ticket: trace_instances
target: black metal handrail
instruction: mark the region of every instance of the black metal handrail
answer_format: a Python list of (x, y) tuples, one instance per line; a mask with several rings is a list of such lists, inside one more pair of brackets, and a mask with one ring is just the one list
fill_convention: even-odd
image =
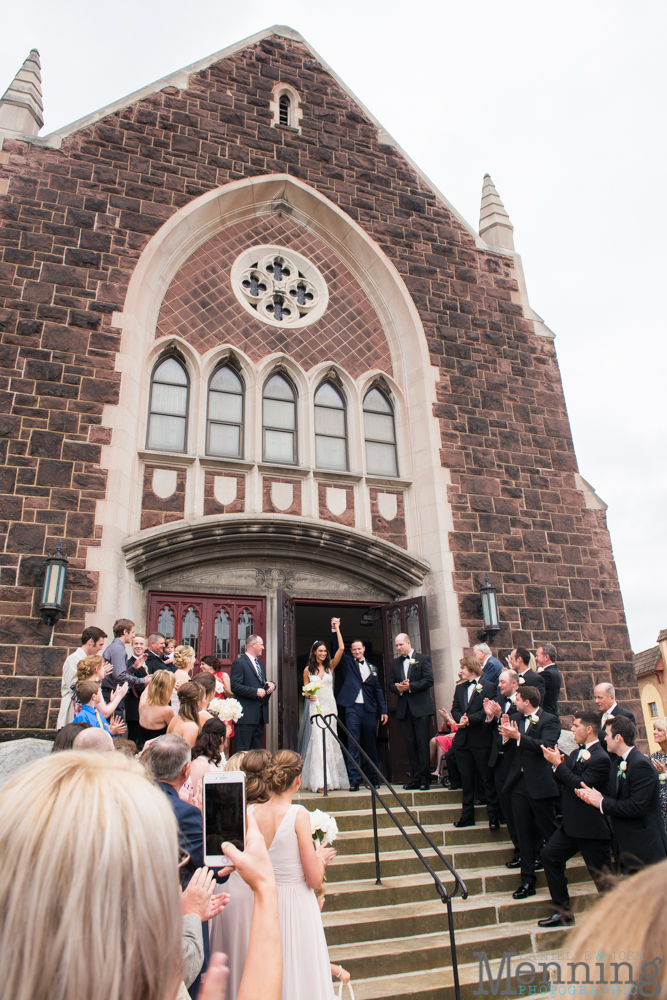
[[(326, 733), (328, 729), (342, 751), (360, 773), (372, 796), (374, 841), (376, 870), (376, 884), (381, 885), (379, 845), (377, 821), (376, 799), (380, 803), (432, 878), (442, 903), (446, 906), (450, 941), (451, 959), (456, 1000), (460, 1000), (460, 988), (451, 900), (460, 892), (461, 898), (465, 900), (468, 896), (468, 889), (456, 870), (450, 863), (394, 788), (341, 721), (335, 713), (324, 715), (318, 712), (310, 717), (311, 726), (315, 720), (322, 731), (323, 754), (324, 796), (328, 795), (326, 757)], [(380, 796), (374, 784), (357, 765), (348, 747), (344, 745), (330, 723), (330, 719), (335, 719), (337, 724), (354, 744), (379, 778), (384, 783), (407, 815), (443, 863), (455, 880), (454, 890), (450, 893), (439, 877), (405, 829), (398, 818)]]

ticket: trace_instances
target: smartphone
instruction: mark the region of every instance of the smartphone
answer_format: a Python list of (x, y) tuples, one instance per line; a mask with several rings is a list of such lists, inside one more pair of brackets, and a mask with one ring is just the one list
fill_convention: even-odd
[(244, 772), (211, 772), (204, 775), (202, 784), (203, 792), (202, 811), (203, 815), (204, 863), (207, 867), (222, 867), (231, 863), (222, 852), (222, 842), (229, 842), (242, 851), (245, 847), (246, 811), (245, 776)]

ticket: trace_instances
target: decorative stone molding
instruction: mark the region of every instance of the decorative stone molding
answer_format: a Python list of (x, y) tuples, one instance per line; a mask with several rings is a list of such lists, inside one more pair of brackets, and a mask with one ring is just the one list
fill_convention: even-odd
[(247, 564), (266, 561), (279, 562), (283, 559), (303, 564), (311, 570), (318, 565), (325, 574), (331, 565), (359, 579), (361, 583), (377, 587), (379, 582), (389, 599), (396, 599), (422, 584), (430, 568), (428, 563), (413, 556), (391, 543), (333, 523), (311, 522), (289, 517), (231, 515), (223, 520), (216, 517), (182, 522), (172, 527), (165, 525), (129, 538), (123, 546), (127, 566), (134, 574), (138, 582), (146, 584), (182, 570), (208, 563), (220, 563), (225, 560), (242, 560)]
[(272, 326), (282, 328), (301, 328), (315, 322), (325, 314), (329, 299), (327, 285), (320, 271), (310, 260), (288, 247), (277, 245), (258, 245), (245, 250), (236, 259), (231, 269), (231, 285), (237, 300), (252, 317)]

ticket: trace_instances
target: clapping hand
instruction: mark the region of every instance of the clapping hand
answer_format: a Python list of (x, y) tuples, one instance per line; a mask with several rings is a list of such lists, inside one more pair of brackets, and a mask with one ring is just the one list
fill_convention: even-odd
[(395, 684), (396, 688), (401, 694), (409, 691), (409, 680), (406, 679)]
[(517, 722), (510, 722), (508, 715), (504, 714), (501, 717), (501, 723), (499, 726), (499, 732), (504, 737), (518, 740), (520, 735)]
[(339, 618), (332, 618), (331, 621), (331, 627), (332, 631), (337, 631), (340, 627), (341, 619)]
[(469, 722), (467, 714), (464, 714), (461, 718), (459, 722), (459, 728), (465, 727), (468, 726)]
[(598, 809), (602, 801), (603, 796), (597, 789), (588, 787), (583, 781), (581, 784), (581, 788), (574, 789), (576, 795), (588, 804), (589, 804)]
[(556, 748), (553, 749), (543, 745), (541, 748), (545, 759), (553, 766), (557, 766), (561, 764), (564, 758), (563, 754)]
[(656, 759), (652, 759), (652, 762), (658, 773), (666, 773), (667, 769), (664, 763)]
[(485, 714), (489, 717), (500, 718), (502, 711), (500, 705), (496, 701), (486, 698), (485, 698), (483, 702)]
[(230, 897), (228, 893), (213, 894), (216, 886), (214, 879), (214, 872), (205, 867), (196, 870), (187, 886), (182, 892), (181, 899), (183, 915), (194, 914), (203, 922), (222, 912)]
[(121, 735), (127, 731), (127, 727), (121, 716), (115, 716), (113, 720), (109, 725), (111, 736)]

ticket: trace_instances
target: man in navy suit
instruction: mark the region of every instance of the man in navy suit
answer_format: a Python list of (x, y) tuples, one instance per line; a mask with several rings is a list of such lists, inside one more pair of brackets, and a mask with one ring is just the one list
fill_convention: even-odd
[[(345, 726), (377, 767), (378, 761), (375, 738), (376, 732), (377, 708), (381, 710), (381, 721), (384, 726), (389, 719), (376, 667), (365, 659), (365, 647), (360, 640), (354, 640), (351, 645), (351, 655), (344, 651), (339, 667), (343, 674), (343, 683), (336, 700), (339, 705), (345, 708)], [(364, 771), (361, 755), (352, 741), (348, 746), (355, 763), (348, 761), (348, 768), (351, 791), (357, 791)], [(340, 626), (340, 619), (332, 619), (332, 656), (335, 628)], [(380, 783), (375, 771), (367, 775), (377, 788)]]
[(188, 868), (187, 882), (194, 869), (203, 867), (203, 831), (202, 812), (197, 808), (179, 798), (179, 791), (190, 775), (191, 752), (190, 745), (181, 737), (173, 733), (158, 737), (150, 746), (149, 755), (151, 772), (157, 784), (168, 797), (178, 823), (180, 846), (190, 857), (191, 863)]
[(257, 635), (250, 635), (246, 641), (246, 651), (231, 664), (230, 680), (232, 692), (243, 708), (243, 715), (235, 727), (235, 745), (237, 752), (261, 748), (264, 734), (264, 728), (269, 718), (269, 699), (275, 688), (275, 684), (267, 681), (264, 667), (259, 658), (263, 654), (264, 646), (262, 638)]
[(473, 646), (473, 651), (476, 658), (482, 668), (483, 678), (486, 683), (495, 684), (497, 689), (496, 691), (497, 697), (500, 693), (497, 686), (500, 674), (504, 668), (503, 664), (495, 657), (492, 654), (490, 647), (485, 643), (480, 643)]

